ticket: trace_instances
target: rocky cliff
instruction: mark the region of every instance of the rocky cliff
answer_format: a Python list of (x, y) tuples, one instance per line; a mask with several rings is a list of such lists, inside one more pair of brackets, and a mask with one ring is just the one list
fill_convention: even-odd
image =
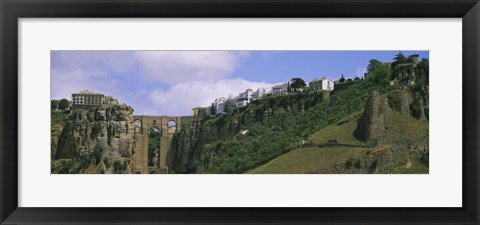
[(367, 145), (374, 146), (380, 144), (384, 142), (386, 138), (386, 134), (391, 122), (391, 110), (388, 104), (386, 96), (380, 96), (378, 92), (374, 91), (370, 96), (366, 104), (363, 115), (359, 120), (357, 130), (357, 134), (360, 140), (364, 140)]
[(197, 122), (190, 127), (186, 127), (174, 135), (171, 142), (169, 154), (167, 156), (167, 164), (170, 170), (177, 173), (195, 173), (200, 162), (201, 162), (200, 157), (204, 144), (205, 133), (203, 133), (202, 127), (201, 123)]
[(63, 129), (56, 145), (52, 142), (52, 156), (53, 154), (52, 173), (132, 173), (134, 166), (135, 133), (132, 116), (133, 108), (124, 105), (122, 106), (115, 106), (101, 107), (89, 109), (78, 109), (71, 112)]
[(412, 93), (407, 90), (395, 90), (381, 96), (376, 90), (372, 92), (367, 101), (362, 117), (358, 120), (357, 127), (354, 133), (357, 139), (364, 141), (368, 147), (375, 147), (375, 150), (362, 157), (354, 157), (346, 161), (345, 164), (337, 165), (332, 172), (343, 173), (368, 173), (377, 172), (400, 165), (404, 164), (405, 168), (409, 167), (412, 162), (420, 162), (424, 164), (428, 167), (429, 143), (428, 123), (422, 111), (421, 116), (417, 119), (410, 110), (416, 103), (418, 96), (416, 92)]
[[(377, 91), (373, 91), (370, 95), (365, 106), (362, 116), (358, 121), (357, 128), (354, 133), (356, 138), (363, 141), (370, 146), (375, 146), (391, 142), (393, 138), (391, 132), (391, 127), (398, 127), (398, 124), (393, 123), (393, 113), (394, 111), (400, 114), (414, 117), (421, 121), (427, 122), (423, 108), (424, 108), (422, 99), (417, 92), (412, 93), (406, 90), (395, 90), (381, 96)], [(420, 113), (418, 116), (410, 109), (415, 107), (416, 105), (420, 105)]]
[(52, 124), (51, 127), (51, 158), (52, 160), (55, 159), (58, 146), (58, 142), (60, 137), (61, 136), (64, 125), (62, 124)]

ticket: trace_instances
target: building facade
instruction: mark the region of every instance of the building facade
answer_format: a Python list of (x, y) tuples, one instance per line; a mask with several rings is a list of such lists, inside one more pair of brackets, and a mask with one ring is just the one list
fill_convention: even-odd
[(71, 101), (72, 106), (97, 106), (102, 105), (105, 101), (105, 97), (103, 94), (94, 92), (82, 91), (78, 93), (72, 93), (72, 103)]
[(268, 94), (271, 94), (273, 89), (269, 88), (262, 87), (260, 88), (256, 91), (255, 90), (252, 94), (252, 100), (255, 100), (260, 99), (264, 97)]
[(103, 94), (98, 92), (86, 91), (82, 91), (77, 93), (72, 93), (72, 97), (71, 106), (74, 107), (92, 107), (104, 105), (116, 105), (118, 104), (118, 100), (113, 98), (112, 96), (106, 96)]
[(250, 102), (252, 98), (253, 90), (251, 89), (246, 89), (245, 92), (238, 93), (240, 94), (234, 98), (235, 107), (243, 107), (250, 103)]
[(118, 105), (118, 100), (114, 98), (111, 96), (106, 96), (103, 104), (112, 105)]
[(226, 113), (224, 111), (226, 99), (225, 97), (223, 97), (215, 99), (214, 104), (215, 109), (216, 107), (216, 114), (222, 114)]
[(275, 95), (284, 95), (288, 94), (288, 85), (289, 87), (288, 83), (285, 83), (281, 84), (272, 86), (272, 94)]
[(327, 77), (324, 77), (320, 79), (315, 79), (310, 82), (309, 83), (309, 89), (316, 90), (324, 90), (333, 91), (334, 87), (334, 81), (331, 79)]
[(192, 116), (196, 117), (200, 117), (202, 118), (206, 116), (207, 114), (207, 108), (201, 107), (197, 107), (192, 109)]

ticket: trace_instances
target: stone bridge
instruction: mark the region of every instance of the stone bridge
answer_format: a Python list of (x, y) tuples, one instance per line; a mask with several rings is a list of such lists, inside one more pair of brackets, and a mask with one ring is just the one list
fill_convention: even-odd
[[(135, 171), (146, 174), (147, 173), (168, 173), (167, 156), (172, 138), (175, 132), (182, 128), (182, 124), (191, 124), (191, 117), (187, 116), (155, 116), (133, 115), (133, 120), (136, 127), (134, 132), (137, 136), (135, 151)], [(154, 164), (149, 167), (149, 156), (148, 152), (149, 142), (149, 132), (160, 132), (160, 147), (158, 157), (154, 157)]]

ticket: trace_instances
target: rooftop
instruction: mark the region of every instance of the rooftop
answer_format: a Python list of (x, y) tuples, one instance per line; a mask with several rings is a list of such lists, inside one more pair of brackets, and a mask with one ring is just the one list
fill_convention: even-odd
[(81, 91), (77, 93), (72, 93), (72, 95), (103, 95), (103, 94), (99, 92), (95, 92), (86, 90), (82, 91)]
[(316, 78), (310, 82), (317, 81), (327, 80), (334, 81), (328, 77), (324, 77), (326, 76), (323, 77), (319, 79), (320, 78)]

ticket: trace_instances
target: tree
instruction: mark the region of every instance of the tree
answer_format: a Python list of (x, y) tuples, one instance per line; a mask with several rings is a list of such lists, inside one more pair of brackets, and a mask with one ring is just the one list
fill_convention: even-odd
[(415, 58), (419, 59), (418, 58), (418, 55), (411, 55), (405, 60), (409, 63), (414, 63), (415, 62)]
[(232, 100), (227, 100), (225, 103), (224, 108), (224, 112), (227, 114), (231, 114), (233, 111), (235, 105), (234, 104)]
[(367, 67), (367, 72), (370, 73), (383, 64), (382, 63), (382, 62), (378, 60), (374, 59), (370, 59), (372, 60), (369, 60), (369, 63)]
[(293, 91), (291, 92), (299, 91), (297, 90), (301, 89), (305, 88), (306, 84), (304, 80), (300, 78), (296, 77), (298, 78), (292, 78), (290, 82), (290, 89)]
[(211, 115), (215, 115), (216, 113), (216, 109), (214, 104), (213, 102), (210, 108), (210, 113)]
[(52, 111), (57, 110), (59, 102), (59, 100), (51, 100), (51, 109)]
[(429, 83), (429, 63), (428, 59), (422, 58), (422, 59), (418, 64), (418, 68), (424, 73), (420, 73), (420, 77), (422, 77), (426, 85), (430, 84)]
[(400, 51), (395, 57), (395, 59), (394, 57), (395, 62), (401, 63), (406, 62), (407, 59), (406, 58)]
[(367, 80), (371, 81), (378, 84), (388, 85), (390, 77), (391, 73), (392, 75), (392, 70), (390, 66), (387, 64), (382, 64), (382, 65), (371, 72), (367, 78)]
[(428, 72), (429, 67), (429, 63), (428, 59), (422, 58), (422, 60), (418, 63), (418, 67), (421, 67), (427, 69)]
[(59, 110), (63, 110), (63, 111), (67, 109), (68, 109), (70, 103), (69, 102), (67, 99), (64, 98), (62, 99), (58, 102), (58, 108)]
[(396, 65), (401, 64), (407, 62), (407, 58), (400, 52), (395, 56), (394, 60), (396, 61), (392, 62), (392, 63), (391, 67), (395, 69)]
[(341, 83), (345, 82), (345, 79), (343, 74), (342, 74), (340, 79), (339, 80), (340, 84)]

